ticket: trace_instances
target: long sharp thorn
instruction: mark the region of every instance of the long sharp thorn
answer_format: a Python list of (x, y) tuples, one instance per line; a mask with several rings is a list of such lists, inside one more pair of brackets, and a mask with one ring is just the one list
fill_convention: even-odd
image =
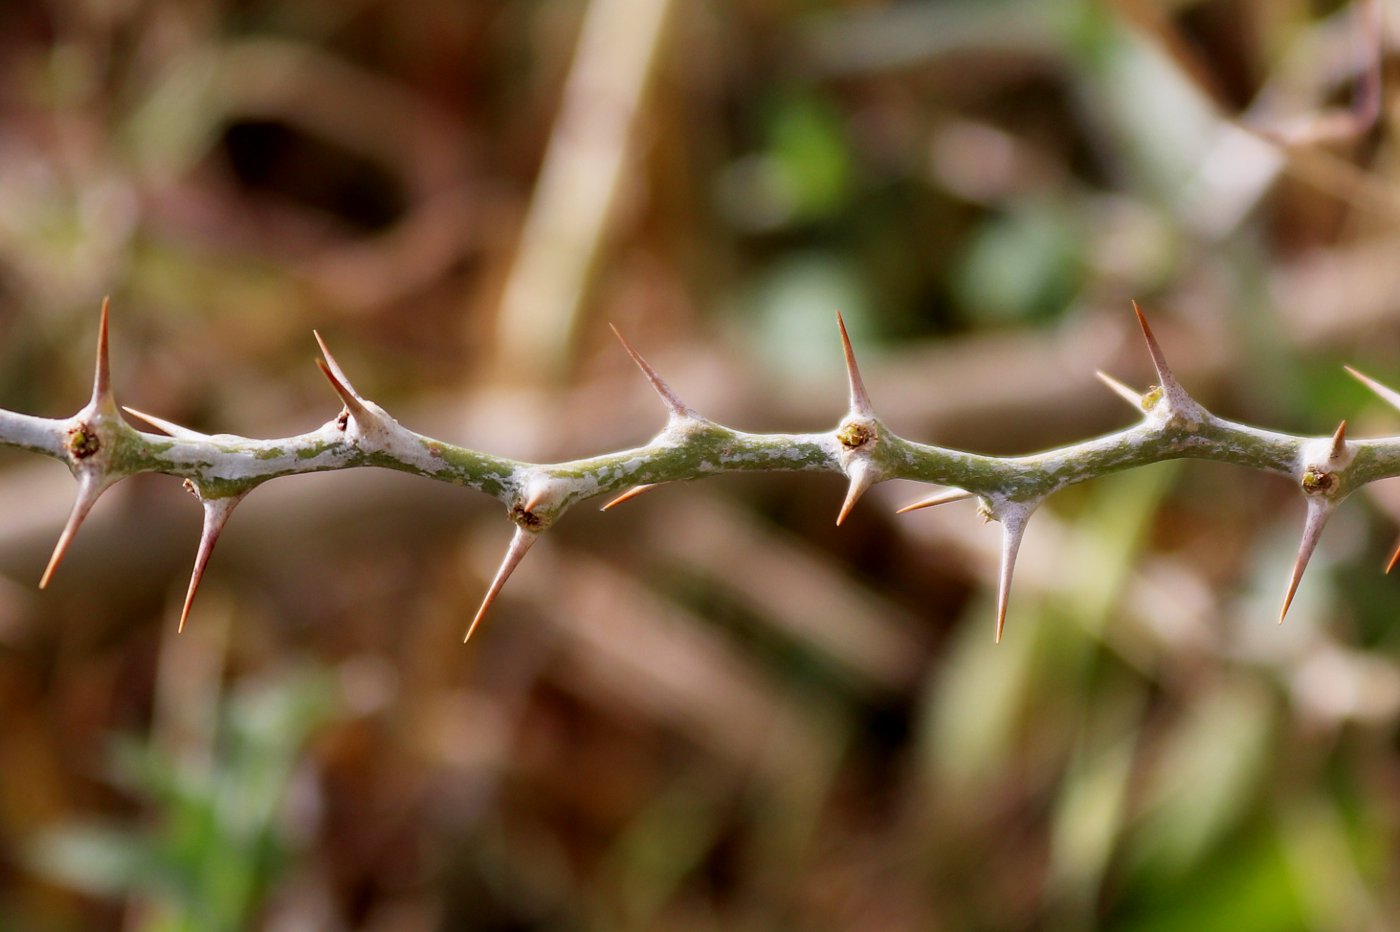
[(644, 374), (667, 408), (671, 416), (677, 418), (693, 418), (698, 416), (687, 406), (656, 371), (628, 342), (615, 325), (609, 325), (627, 353)]
[(1333, 436), (1329, 459), (1333, 461), (1341, 459), (1345, 451), (1345, 441), (1346, 421), (1342, 420)]
[(662, 483), (649, 483), (636, 486), (614, 498), (600, 508), (600, 511), (606, 511), (616, 506), (624, 503), (646, 492), (658, 487)]
[(349, 387), (340, 381), (336, 374), (325, 361), (318, 358), (316, 363), (342, 401), (346, 409), (363, 423), (369, 422), (370, 418), (369, 413), (362, 402)]
[(867, 418), (874, 418), (873, 408), (861, 376), (851, 342), (841, 313), (838, 309), (836, 316), (841, 338), (849, 386), (849, 403), (851, 413)]
[(148, 423), (169, 435), (180, 439), (193, 440), (201, 440), (208, 439), (208, 435), (141, 411), (128, 406), (122, 406), (122, 410)]
[(358, 395), (351, 382), (328, 348), (326, 343), (317, 330), (313, 329), (313, 336), (318, 344), (327, 365), (343, 386), (353, 394)]
[(1009, 510), (1001, 516), (1002, 528), (1002, 544), (1001, 563), (998, 584), (996, 632), (995, 637), (996, 643), (1000, 642), (1005, 622), (1011, 584), (1020, 545), (1032, 509), (1019, 507)]
[(81, 477), (78, 494), (68, 520), (59, 538), (39, 584), (40, 589), (45, 589), (62, 560), (83, 522), (94, 504), (109, 484), (93, 475)]
[(201, 537), (191, 577), (182, 609), (177, 632), (182, 632), (190, 612), (192, 604), (215, 545), (233, 510), (246, 493), (218, 499), (202, 500), (204, 515)]
[(1165, 400), (1174, 410), (1181, 412), (1200, 408), (1176, 379), (1139, 305), (1133, 300), (1132, 305), (1145, 340), (1150, 357), (1158, 376), (1158, 382)]
[(1400, 542), (1398, 542), (1389, 559), (1384, 572), (1388, 575), (1400, 560)]
[(108, 329), (110, 296), (104, 298), (101, 307), (93, 387), (91, 403), (92, 407), (103, 413), (116, 414), (116, 407), (111, 387)]
[(1334, 507), (1331, 502), (1323, 499), (1314, 499), (1309, 501), (1302, 538), (1278, 620), (1281, 625), (1287, 613), (1299, 584)]
[(1140, 414), (1142, 413), (1142, 395), (1127, 385), (1101, 370), (1096, 370), (1095, 375), (1101, 381), (1111, 390), (1126, 401)]
[(1400, 410), (1400, 393), (1367, 376), (1350, 366), (1343, 366), (1346, 371), (1394, 408)]
[(463, 643), (467, 643), (508, 579), (540, 535), (517, 527), (500, 566), (481, 604), (465, 634)]
[(841, 526), (855, 505), (867, 490), (874, 485), (876, 477), (875, 472), (865, 460), (859, 460), (851, 464), (849, 471), (849, 485), (847, 494), (843, 502), (836, 520), (836, 526)]
[(922, 509), (971, 498), (975, 494), (961, 489), (948, 489), (898, 509), (895, 514), (902, 514)]

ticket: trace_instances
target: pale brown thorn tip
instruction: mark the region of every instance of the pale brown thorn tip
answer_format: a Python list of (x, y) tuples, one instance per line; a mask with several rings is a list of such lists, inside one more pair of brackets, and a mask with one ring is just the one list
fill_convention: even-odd
[(1142, 413), (1142, 395), (1127, 385), (1101, 370), (1096, 370), (1095, 376), (1111, 390), (1126, 401), (1140, 414)]
[(177, 633), (182, 633), (191, 609), (192, 604), (215, 545), (233, 510), (246, 494), (246, 492), (223, 498), (200, 500), (204, 510), (204, 516), (201, 536), (195, 562), (180, 616)]
[(109, 317), (110, 297), (105, 295), (101, 307), (93, 389), (91, 403), (93, 407), (104, 413), (116, 413), (116, 408), (112, 392), (110, 378), (108, 323)]
[(610, 327), (630, 357), (643, 373), (662, 400), (672, 417), (698, 417), (679, 397), (656, 371), (630, 344), (615, 325), (609, 323)]
[(508, 579), (540, 535), (517, 527), (500, 566), (490, 586), (463, 639), (463, 643), (467, 643)]
[(848, 378), (850, 411), (859, 416), (867, 418), (874, 418), (873, 408), (861, 376), (853, 349), (841, 312), (837, 309), (836, 317), (840, 333)]
[(179, 425), (169, 421), (133, 408), (129, 406), (122, 406), (122, 410), (144, 421), (171, 436), (183, 439), (197, 440), (208, 439), (208, 435)]
[(636, 486), (614, 498), (600, 508), (600, 511), (606, 511), (616, 506), (624, 503), (646, 492), (658, 487), (662, 483), (649, 483)]
[(997, 615), (995, 638), (996, 643), (1000, 643), (1005, 621), (1010, 590), (1018, 552), (1032, 509), (1028, 507), (1020, 506), (1006, 511), (1000, 518), (1002, 525), (1002, 544), (1001, 563), (998, 582)]
[(1378, 396), (1396, 409), (1400, 409), (1400, 393), (1367, 376), (1347, 364), (1342, 368), (1367, 387)]
[(1400, 560), (1400, 542), (1398, 542), (1390, 557), (1385, 569), (1386, 574), (1390, 573)]
[(329, 368), (347, 389), (358, 397), (358, 393), (355, 389), (343, 370), (328, 348), (325, 342), (317, 330), (313, 329), (313, 335)]
[(1286, 616), (1302, 577), (1321, 537), (1322, 532), (1333, 509), (1333, 503), (1319, 499), (1311, 499), (1309, 503), (1302, 538), (1278, 620), (1281, 625)]
[(39, 584), (40, 589), (46, 588), (86, 517), (97, 500), (110, 483), (99, 478), (95, 475), (90, 474), (80, 478), (78, 494), (68, 520), (56, 544)]
[(1167, 362), (1165, 356), (1152, 331), (1143, 312), (1137, 302), (1133, 300), (1132, 305), (1144, 337), (1151, 360), (1158, 376), (1158, 384), (1162, 391), (1164, 401), (1169, 405), (1169, 409), (1181, 414), (1193, 411), (1200, 413), (1200, 406), (1194, 401), (1177, 380)]
[(353, 415), (358, 417), (365, 421), (369, 421), (369, 413), (360, 398), (346, 384), (342, 382), (326, 361), (318, 358), (316, 362), (318, 366), (344, 404), (345, 408)]
[(900, 514), (962, 500), (973, 497), (974, 493), (959, 489), (948, 489), (898, 509), (895, 513)]
[(848, 491), (835, 522), (837, 526), (841, 526), (856, 504), (866, 491), (875, 484), (875, 472), (866, 461), (858, 461), (851, 464), (849, 471), (849, 484)]
[(1342, 420), (1332, 438), (1332, 445), (1329, 458), (1332, 460), (1337, 460), (1343, 455), (1345, 446), (1345, 439), (1346, 421)]

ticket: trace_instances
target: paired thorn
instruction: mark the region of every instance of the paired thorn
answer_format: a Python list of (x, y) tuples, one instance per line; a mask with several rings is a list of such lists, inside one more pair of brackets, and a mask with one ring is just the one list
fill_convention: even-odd
[(609, 501), (600, 508), (600, 511), (607, 511), (616, 506), (624, 503), (649, 491), (658, 487), (662, 483), (649, 483), (636, 486), (630, 489)]
[(836, 316), (841, 338), (849, 386), (849, 404), (851, 413), (862, 418), (875, 419), (874, 411), (860, 373), (851, 342), (841, 313), (838, 309)]
[(1342, 420), (1339, 425), (1332, 438), (1332, 444), (1329, 456), (1329, 461), (1339, 461), (1344, 457), (1345, 451), (1345, 433), (1347, 424), (1346, 420)]
[(201, 499), (204, 515), (200, 541), (191, 577), (182, 609), (177, 632), (182, 632), (190, 612), (192, 604), (215, 545), (233, 510), (245, 498), (246, 491), (231, 496), (215, 499)]
[(1035, 508), (1034, 504), (1008, 503), (1002, 507), (998, 518), (1002, 525), (1001, 563), (998, 582), (997, 611), (995, 638), (996, 643), (1000, 642), (1005, 622), (1010, 589), (1018, 553), (1029, 519)]
[(917, 510), (954, 502), (974, 497), (974, 493), (959, 489), (947, 489), (919, 501), (907, 505), (897, 510), (895, 514), (903, 514)]
[(56, 544), (39, 584), (40, 589), (45, 589), (70, 546), (76, 534), (95, 503), (102, 493), (110, 486), (111, 482), (96, 473), (86, 473), (80, 478), (78, 494), (68, 520)]
[(1140, 393), (1101, 370), (1096, 370), (1095, 375), (1101, 381), (1111, 390), (1126, 401), (1140, 414), (1142, 413), (1143, 397)]
[(610, 327), (630, 357), (641, 370), (663, 402), (672, 418), (690, 418), (699, 419), (698, 415), (684, 403), (674, 391), (656, 371), (630, 344), (615, 325), (609, 323)]
[(1347, 365), (1342, 368), (1367, 387), (1380, 398), (1396, 409), (1400, 411), (1400, 393), (1365, 375), (1351, 366)]
[(500, 566), (479, 608), (471, 622), (462, 641), (467, 643), (506, 582), (540, 535), (536, 532), (528, 531), (523, 528), (517, 527)]
[(1321, 498), (1313, 498), (1308, 501), (1307, 513), (1302, 538), (1278, 620), (1281, 625), (1285, 618), (1302, 577), (1321, 537), (1322, 532), (1335, 506), (1335, 501)]
[(847, 470), (849, 481), (848, 491), (835, 522), (837, 526), (841, 526), (855, 505), (867, 490), (875, 484), (877, 477), (877, 472), (867, 459), (857, 459), (852, 461)]

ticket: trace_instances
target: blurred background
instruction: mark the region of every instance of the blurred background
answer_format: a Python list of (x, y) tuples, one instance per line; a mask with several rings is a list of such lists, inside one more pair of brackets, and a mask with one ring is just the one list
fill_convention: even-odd
[[(136, 476), (105, 495), (48, 591), (34, 588), (75, 491), (62, 464), (0, 450), (0, 927), (27, 930), (1381, 929), (1400, 915), (1400, 582), (1382, 575), (1400, 508), (1388, 483), (1357, 496), (1334, 517), (1284, 626), (1274, 624), (1301, 527), (1303, 502), (1287, 480), (1215, 464), (1167, 463), (1078, 486), (1051, 499), (1029, 526), (1002, 644), (992, 642), (997, 535), (966, 502), (896, 518), (892, 510), (928, 491), (903, 481), (877, 487), (838, 532), (839, 476), (740, 476), (663, 488), (604, 515), (580, 506), (534, 549), (468, 648), (459, 642), (511, 532), (494, 500), (396, 473), (367, 470), (278, 480), (242, 504), (220, 544), (184, 635), (174, 634), (199, 528), (199, 510), (171, 478)], [(1296, 433), (1394, 434), (1400, 420), (1343, 375), (1343, 361), (1392, 382), (1400, 365), (1400, 163), (1391, 98), (1376, 95), (1400, 27), (1400, 4), (1310, 0), (8, 0), (0, 8), (0, 407), (66, 417), (87, 399), (99, 300), (112, 294), (114, 379), (119, 401), (204, 431), (275, 437), (314, 428), (339, 410), (313, 363), (317, 327), (361, 390), (419, 432), (522, 459), (556, 461), (643, 442), (665, 412), (607, 330), (614, 322), (701, 413), (747, 431), (827, 430), (845, 410), (835, 307), (846, 313), (877, 411), (902, 436), (1000, 455), (1028, 452), (1126, 426), (1135, 415), (1092, 377), (1099, 367), (1141, 388), (1151, 380), (1128, 300), (1142, 301), (1181, 380), (1218, 414)]]

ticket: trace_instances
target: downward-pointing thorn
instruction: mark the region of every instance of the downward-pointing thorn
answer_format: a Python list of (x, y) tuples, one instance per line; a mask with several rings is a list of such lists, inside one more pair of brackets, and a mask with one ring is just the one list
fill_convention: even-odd
[(1343, 367), (1348, 373), (1370, 389), (1382, 399), (1396, 409), (1400, 409), (1400, 393), (1365, 375), (1351, 366), (1347, 365)]
[(61, 562), (77, 532), (96, 501), (111, 483), (92, 472), (80, 477), (78, 494), (68, 520), (59, 538), (39, 584), (40, 589), (46, 588), (52, 576)]
[(465, 634), (463, 644), (468, 641), (512, 573), (523, 559), (525, 555), (538, 538), (540, 534), (517, 527), (500, 566), (481, 604)]
[(639, 367), (660, 397), (673, 418), (698, 418), (694, 411), (687, 406), (656, 371), (628, 342), (615, 325), (609, 324), (615, 335), (635, 364)]
[(201, 500), (204, 512), (202, 531), (196, 558), (182, 609), (177, 632), (182, 632), (191, 609), (192, 604), (215, 545), (233, 510), (247, 493), (243, 492), (235, 495), (217, 499), (207, 499)]
[(862, 459), (853, 461), (848, 470), (849, 482), (848, 491), (836, 520), (836, 525), (840, 527), (863, 494), (875, 483), (876, 473), (867, 460)]
[(1002, 524), (1002, 542), (1001, 563), (998, 584), (997, 617), (995, 637), (996, 643), (1000, 642), (1005, 621), (1010, 588), (1019, 549), (1033, 506), (1021, 505), (1004, 507), (999, 517)]
[(1115, 393), (1125, 400), (1140, 414), (1142, 413), (1142, 395), (1127, 385), (1101, 370), (1096, 370), (1095, 376)]
[(649, 483), (636, 486), (614, 498), (600, 508), (600, 511), (606, 511), (616, 506), (624, 503), (646, 492), (658, 487), (662, 483)]
[(902, 514), (922, 509), (967, 499), (973, 497), (974, 493), (959, 489), (948, 489), (898, 509), (895, 514)]
[(851, 413), (866, 418), (874, 418), (873, 408), (861, 376), (850, 339), (841, 313), (838, 309), (836, 316), (841, 338), (849, 386), (849, 403)]
[(1316, 547), (1328, 519), (1334, 507), (1334, 503), (1328, 499), (1314, 498), (1309, 500), (1302, 538), (1278, 620), (1280, 624), (1283, 622), (1305, 570)]

